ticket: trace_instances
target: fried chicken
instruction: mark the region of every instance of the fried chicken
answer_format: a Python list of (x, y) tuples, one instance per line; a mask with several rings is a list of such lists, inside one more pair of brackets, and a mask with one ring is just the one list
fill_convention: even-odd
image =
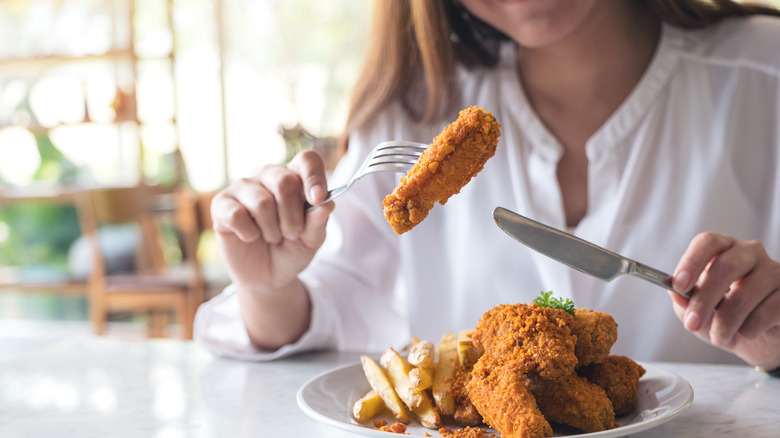
[(467, 391), (466, 386), (471, 378), (472, 366), (459, 365), (457, 369), (453, 383), (453, 396), (455, 404), (455, 412), (453, 417), (458, 425), (475, 426), (482, 423), (482, 417), (472, 402)]
[(609, 429), (619, 426), (615, 421), (615, 414), (611, 402), (602, 388), (575, 374), (551, 380), (544, 380), (532, 375), (527, 375), (526, 384), (533, 396), (539, 409), (547, 420), (569, 425), (586, 432), (595, 432)]
[(628, 358), (610, 355), (610, 350), (617, 338), (617, 324), (610, 314), (582, 309), (574, 310), (574, 317), (562, 309), (555, 309), (533, 303), (497, 305), (483, 314), (472, 334), (473, 346), (484, 351), (472, 369), (465, 391), (485, 423), (496, 429), (504, 437), (552, 437), (550, 422), (565, 424), (589, 433), (611, 429), (620, 426), (615, 422), (616, 415), (624, 415), (634, 409), (638, 394), (638, 381), (645, 370)]
[(572, 333), (570, 327), (574, 319), (563, 310), (543, 307), (534, 303), (530, 304), (499, 305), (489, 310), (481, 317), (473, 334), (474, 345), (484, 350), (483, 358), (490, 355), (498, 360), (510, 358), (521, 366), (520, 372), (537, 374), (543, 378), (549, 379), (572, 374), (577, 363), (575, 352), (575, 344), (577, 339)]
[(500, 433), (502, 437), (543, 437), (552, 436), (552, 429), (537, 407), (534, 398), (526, 387), (525, 375), (529, 373), (548, 379), (553, 379), (572, 374), (577, 361), (574, 353), (576, 338), (571, 332), (570, 328), (573, 318), (563, 310), (544, 307), (534, 304), (506, 304), (494, 307), (482, 315), (472, 336), (473, 344), (484, 352), (475, 365), (466, 388), (473, 404), (486, 422)]
[(575, 349), (575, 354), (578, 361), (578, 367), (594, 363), (602, 362), (609, 354), (611, 348), (616, 341), (618, 336), (617, 325), (613, 317), (607, 313), (599, 312), (583, 309), (577, 309), (571, 327), (571, 331), (577, 338)]
[(530, 438), (551, 437), (553, 432), (549, 423), (541, 413), (533, 396), (524, 383), (524, 375), (517, 371), (524, 366), (511, 360), (498, 363), (497, 357), (484, 355), (475, 366), (471, 374), (471, 378), (467, 385), (467, 389), (473, 404), (482, 415), (485, 423), (498, 431), (502, 438)]
[(639, 379), (645, 374), (646, 370), (627, 356), (610, 355), (603, 362), (586, 366), (578, 370), (578, 374), (602, 388), (613, 405), (615, 415), (619, 416), (628, 414), (637, 406), (638, 397)]
[(458, 193), (476, 174), (482, 170), (487, 160), (494, 155), (500, 134), (500, 126), (492, 114), (474, 106), (461, 111), (459, 117), (437, 136), (391, 194), (387, 195), (383, 202), (385, 216), (395, 232), (401, 234), (410, 230), (424, 219), (437, 201), (443, 205), (453, 195)]

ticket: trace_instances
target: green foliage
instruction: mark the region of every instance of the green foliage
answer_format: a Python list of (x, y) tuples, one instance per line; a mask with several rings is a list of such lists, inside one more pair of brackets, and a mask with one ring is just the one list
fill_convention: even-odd
[(7, 240), (0, 245), (0, 265), (12, 266), (66, 264), (68, 251), (71, 245), (80, 235), (78, 219), (75, 208), (71, 205), (49, 205), (33, 203), (0, 206), (0, 221), (6, 224), (8, 228)]
[(33, 178), (37, 181), (49, 181), (64, 184), (75, 182), (78, 172), (77, 166), (61, 153), (52, 142), (48, 135), (44, 134), (37, 134), (36, 140), (39, 153), (41, 157), (41, 165)]
[[(0, 221), (7, 230), (7, 238), (0, 243), (0, 265), (17, 266), (63, 265), (67, 263), (67, 254), (70, 247), (80, 234), (80, 228), (75, 207), (71, 205), (61, 205), (31, 202), (0, 206)], [(59, 151), (46, 134), (40, 134), (35, 137), (41, 158), (41, 165), (33, 178), (37, 181), (49, 181), (61, 184), (75, 181), (77, 170), (76, 166)]]
[(552, 297), (552, 291), (546, 292), (542, 291), (539, 296), (532, 301), (542, 307), (548, 307), (554, 309), (561, 309), (573, 316), (575, 315), (575, 307), (574, 302), (567, 298), (564, 300), (560, 298)]

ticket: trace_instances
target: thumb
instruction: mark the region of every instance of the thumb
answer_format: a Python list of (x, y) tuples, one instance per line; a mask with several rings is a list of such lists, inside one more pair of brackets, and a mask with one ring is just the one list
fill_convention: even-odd
[(329, 218), (335, 207), (335, 202), (329, 202), (308, 212), (306, 216), (306, 225), (304, 231), (300, 237), (304, 245), (313, 249), (318, 249), (324, 242), (326, 235), (326, 226)]
[(305, 150), (296, 155), (288, 165), (289, 169), (297, 173), (300, 177), (303, 184), (303, 193), (305, 198), (310, 204), (315, 205), (319, 204), (324, 201), (327, 195), (327, 179), (323, 160), (319, 154), (312, 150)]

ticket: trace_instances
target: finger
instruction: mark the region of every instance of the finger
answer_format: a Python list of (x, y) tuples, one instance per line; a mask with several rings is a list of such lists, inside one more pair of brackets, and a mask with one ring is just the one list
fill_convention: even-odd
[(730, 282), (739, 277), (734, 277), (724, 284), (722, 280), (724, 273), (720, 273), (712, 279), (711, 275), (711, 264), (716, 261), (716, 257), (733, 246), (735, 240), (729, 236), (712, 233), (700, 233), (694, 238), (682, 257), (675, 271), (673, 283), (675, 290), (682, 291), (689, 291), (696, 285), (696, 289), (689, 300), (683, 320), (686, 329), (690, 331), (699, 330), (702, 325), (708, 325), (712, 312), (717, 304), (727, 292)]
[(335, 208), (335, 203), (330, 202), (309, 212), (306, 217), (306, 226), (304, 232), (301, 236), (304, 245), (310, 248), (319, 248), (325, 240), (326, 232), (326, 226), (329, 216)]
[(289, 240), (296, 240), (303, 231), (304, 223), (304, 215), (303, 184), (300, 175), (285, 166), (273, 166), (266, 169), (259, 175), (260, 181), (269, 191), (272, 195), (275, 203), (276, 222), (277, 222), (282, 236)]
[(673, 276), (673, 286), (676, 291), (681, 292), (686, 292), (691, 290), (696, 285), (696, 281), (702, 271), (703, 272), (714, 256), (730, 248), (734, 243), (734, 239), (730, 236), (704, 232), (699, 234), (694, 237), (678, 263)]
[(750, 271), (742, 277), (731, 283), (729, 291), (719, 305), (710, 332), (710, 336), (714, 343), (724, 345), (729, 343), (734, 336), (748, 320), (750, 314), (760, 307), (765, 300), (780, 286), (780, 265), (769, 258), (762, 244), (756, 241), (737, 241), (733, 249), (728, 252), (741, 253), (743, 262), (750, 265)]
[(731, 289), (718, 306), (709, 329), (709, 338), (714, 345), (727, 346), (731, 343), (735, 336), (747, 322), (750, 316), (772, 292), (771, 286), (767, 281), (763, 281), (756, 273), (732, 283)]
[(303, 183), (303, 191), (305, 198), (310, 204), (315, 205), (320, 204), (327, 197), (327, 180), (324, 163), (320, 155), (316, 152), (312, 150), (306, 150), (297, 154), (287, 167), (299, 174)]
[(780, 325), (780, 283), (780, 264), (771, 260), (768, 264), (766, 278), (774, 281), (771, 291), (759, 304), (754, 307), (750, 314), (740, 328), (739, 333), (747, 338), (753, 338), (774, 327)]
[(728, 294), (734, 295), (739, 287), (741, 282), (756, 266), (755, 254), (738, 245), (733, 247), (715, 257), (700, 278), (698, 285), (697, 296), (692, 299), (689, 305), (689, 312), (695, 312), (700, 315), (704, 315), (715, 310)]
[(216, 233), (233, 233), (241, 240), (248, 243), (256, 240), (261, 235), (260, 230), (251, 215), (244, 206), (233, 197), (223, 194), (219, 194), (214, 197), (211, 206), (211, 213), (213, 220), (213, 228)]
[(679, 294), (671, 291), (667, 291), (668, 295), (672, 299), (673, 303), (674, 310), (678, 317), (683, 321), (685, 311), (687, 308), (689, 302), (688, 298), (686, 298)]
[(780, 290), (775, 290), (772, 294), (763, 301), (753, 311), (739, 330), (739, 334), (749, 339), (754, 339), (769, 330), (780, 326)]
[(244, 206), (259, 229), (262, 237), (265, 241), (271, 244), (280, 244), (283, 238), (277, 211), (276, 199), (271, 191), (259, 182), (260, 177), (256, 176), (248, 179), (241, 179), (239, 184), (236, 184), (230, 193), (238, 202)]

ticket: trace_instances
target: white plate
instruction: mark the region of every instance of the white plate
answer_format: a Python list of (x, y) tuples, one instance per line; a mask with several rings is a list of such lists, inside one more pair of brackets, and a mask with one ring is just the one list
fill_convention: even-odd
[[(373, 429), (373, 425), (359, 425), (351, 417), (351, 410), (353, 403), (370, 389), (359, 362), (330, 370), (311, 379), (300, 388), (297, 395), (298, 404), (305, 413), (314, 419), (330, 426), (363, 436), (388, 437), (387, 432), (381, 432)], [(678, 416), (689, 407), (693, 399), (693, 391), (689, 383), (676, 374), (651, 365), (641, 363), (647, 373), (640, 379), (638, 408), (632, 413), (615, 419), (621, 426), (612, 430), (583, 434), (575, 434), (580, 438), (594, 438), (619, 437), (653, 428)], [(413, 421), (408, 425), (407, 432), (411, 437), (424, 437), (426, 432), (431, 435), (438, 436), (436, 431), (424, 428)], [(568, 431), (554, 429), (555, 436), (568, 436)], [(388, 418), (388, 424), (394, 423), (392, 419)]]

